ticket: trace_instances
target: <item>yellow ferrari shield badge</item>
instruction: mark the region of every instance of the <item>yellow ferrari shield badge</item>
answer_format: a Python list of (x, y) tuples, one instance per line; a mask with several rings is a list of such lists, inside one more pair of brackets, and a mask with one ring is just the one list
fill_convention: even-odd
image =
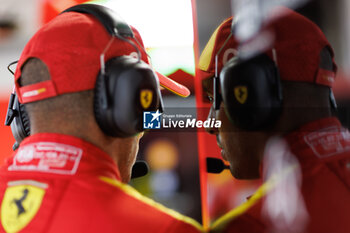
[(144, 108), (142, 109), (146, 109), (151, 105), (153, 98), (153, 92), (151, 90), (145, 89), (143, 90), (141, 90), (140, 96), (140, 100), (141, 106)]
[(1, 206), (1, 221), (2, 225), (6, 232), (11, 233), (17, 232), (23, 229), (33, 218), (36, 214), (40, 207), (46, 190), (29, 184), (25, 184), (23, 185), (18, 185), (10, 186), (6, 189), (3, 200)]
[(246, 102), (248, 95), (248, 90), (246, 86), (236, 86), (234, 89), (234, 94), (236, 99), (239, 103), (244, 104)]

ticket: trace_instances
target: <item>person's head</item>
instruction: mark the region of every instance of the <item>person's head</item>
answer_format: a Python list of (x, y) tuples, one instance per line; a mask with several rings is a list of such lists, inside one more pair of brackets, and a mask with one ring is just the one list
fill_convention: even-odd
[[(138, 122), (142, 117), (142, 112), (159, 108), (160, 100), (159, 84), (174, 92), (184, 96), (188, 96), (188, 89), (153, 71), (148, 62), (148, 58), (140, 35), (137, 30), (116, 17), (111, 13), (106, 13), (106, 8), (94, 5), (83, 5), (90, 10), (98, 11), (102, 10), (105, 17), (101, 19), (90, 13), (80, 13), (73, 11), (62, 13), (39, 30), (28, 43), (23, 51), (17, 66), (15, 76), (16, 92), (19, 100), (25, 107), (30, 120), (30, 129), (31, 135), (39, 133), (58, 133), (70, 135), (81, 138), (99, 147), (110, 155), (117, 164), (121, 175), (122, 181), (127, 182), (130, 178), (131, 168), (135, 161), (138, 148), (139, 140), (143, 134)], [(118, 20), (115, 22), (108, 21), (108, 17)], [(135, 119), (127, 125), (129, 119)], [(111, 115), (104, 116), (105, 112)]]
[[(336, 66), (333, 59), (333, 50), (321, 30), (312, 22), (294, 11), (280, 7), (273, 12), (272, 20), (262, 27), (261, 33), (255, 38), (247, 43), (239, 44), (234, 32), (230, 37), (232, 26), (232, 18), (225, 20), (215, 31), (202, 53), (199, 64), (200, 73), (199, 77), (203, 80), (203, 88), (210, 97), (221, 102), (220, 109), (217, 103), (216, 110), (212, 107), (210, 117), (215, 117), (222, 121), (221, 129), (209, 129), (209, 133), (214, 133), (217, 137), (219, 146), (223, 149), (222, 154), (223, 158), (229, 161), (231, 172), (237, 179), (251, 179), (260, 177), (259, 170), (266, 143), (271, 136), (279, 136), (287, 133), (308, 122), (331, 115), (331, 89), (335, 76)], [(214, 97), (213, 82), (216, 68), (218, 72), (217, 84), (217, 93)]]

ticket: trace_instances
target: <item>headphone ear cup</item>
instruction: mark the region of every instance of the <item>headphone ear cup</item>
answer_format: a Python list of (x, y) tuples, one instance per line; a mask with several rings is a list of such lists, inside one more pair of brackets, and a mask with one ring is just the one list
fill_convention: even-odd
[(19, 103), (17, 96), (16, 95), (14, 102), (14, 108), (16, 112), (17, 115), (16, 115), (11, 123), (11, 130), (16, 142), (20, 143), (22, 140), (30, 135), (30, 121), (27, 113), (23, 104)]
[(282, 98), (281, 87), (278, 69), (273, 61), (265, 54), (262, 54), (248, 60), (244, 61), (235, 58), (226, 63), (220, 74), (220, 84), (222, 97), (226, 107), (225, 106), (226, 113), (233, 124), (242, 129), (247, 130), (259, 130), (271, 126), (280, 115), (282, 103)]
[(159, 108), (160, 98), (158, 83), (156, 76), (152, 69), (145, 63), (129, 56), (122, 56), (113, 58), (106, 62), (106, 75), (100, 73), (97, 79), (95, 87), (94, 106), (95, 118), (102, 131), (109, 136), (118, 137), (129, 137), (143, 131), (143, 111), (154, 111)]

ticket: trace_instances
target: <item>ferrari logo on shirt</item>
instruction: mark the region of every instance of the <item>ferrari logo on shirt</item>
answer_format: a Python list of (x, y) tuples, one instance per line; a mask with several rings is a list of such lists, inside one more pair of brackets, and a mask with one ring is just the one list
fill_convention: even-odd
[(20, 185), (10, 186), (6, 189), (3, 200), (1, 206), (1, 221), (2, 225), (6, 232), (17, 232), (23, 229), (33, 218), (36, 214), (40, 207), (45, 193), (44, 189), (31, 185), (24, 184), (26, 185)]
[(248, 88), (245, 86), (236, 86), (234, 89), (234, 95), (236, 99), (240, 104), (244, 104), (246, 102), (248, 95)]
[(153, 92), (151, 90), (145, 89), (143, 90), (141, 90), (140, 96), (140, 100), (141, 106), (144, 108), (142, 109), (146, 109), (151, 105), (153, 98)]

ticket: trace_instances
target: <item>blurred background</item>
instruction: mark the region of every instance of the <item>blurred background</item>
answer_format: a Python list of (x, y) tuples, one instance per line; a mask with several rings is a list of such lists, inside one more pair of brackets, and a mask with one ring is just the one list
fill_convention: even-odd
[[(131, 184), (144, 194), (199, 221), (203, 220), (209, 222), (241, 203), (254, 192), (260, 181), (238, 181), (233, 179), (229, 172), (225, 171), (219, 175), (212, 174), (208, 176), (205, 170), (205, 157), (219, 157), (220, 153), (216, 144), (215, 137), (208, 135), (204, 132), (165, 132), (161, 130), (146, 133), (141, 142), (138, 158), (146, 160), (149, 164), (151, 171), (145, 177), (134, 179)], [(225, 19), (231, 16), (235, 10), (230, 0), (179, 0), (175, 1), (165, 0), (101, 0), (92, 2), (110, 7), (116, 11), (130, 24), (134, 26), (139, 30), (152, 61), (153, 66), (160, 72), (187, 86), (192, 92), (191, 96), (185, 99), (163, 91), (165, 107), (197, 108), (207, 108), (211, 105), (204, 101), (201, 84), (194, 81), (195, 65), (200, 53), (217, 26)], [(0, 120), (4, 122), (9, 96), (13, 88), (13, 77), (6, 68), (9, 63), (18, 59), (26, 43), (39, 27), (67, 8), (85, 0), (0, 0)], [(293, 7), (319, 25), (333, 46), (338, 66), (338, 75), (334, 90), (339, 106), (339, 113), (344, 125), (349, 126), (349, 119), (350, 115), (346, 108), (350, 106), (349, 96), (350, 48), (350, 0), (312, 0), (308, 1), (284, 0), (285, 4), (293, 3)], [(4, 162), (5, 158), (11, 155), (14, 141), (10, 129), (0, 123), (0, 165)], [(198, 118), (205, 119), (206, 111), (198, 112)]]

